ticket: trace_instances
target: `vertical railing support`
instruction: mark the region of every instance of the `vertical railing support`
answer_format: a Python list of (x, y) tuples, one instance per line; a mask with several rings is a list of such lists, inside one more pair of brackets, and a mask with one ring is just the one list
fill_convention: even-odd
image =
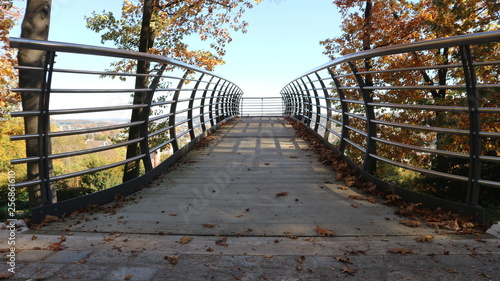
[(372, 106), (368, 104), (372, 102), (371, 91), (366, 89), (366, 86), (363, 77), (359, 74), (357, 69), (353, 62), (349, 61), (348, 63), (356, 79), (363, 98), (364, 105), (367, 121), (366, 127), (367, 131), (365, 154), (363, 165), (362, 169), (368, 173), (372, 174), (375, 170), (376, 166), (375, 159), (371, 155), (376, 153), (376, 141), (373, 139), (377, 136), (376, 131), (376, 124), (372, 122), (375, 118), (375, 114)]
[(172, 98), (173, 103), (171, 105), (170, 109), (170, 113), (172, 114), (169, 118), (170, 136), (171, 140), (173, 138), (172, 144), (172, 148), (174, 153), (179, 150), (179, 146), (177, 137), (175, 123), (176, 125), (176, 112), (179, 96), (186, 79), (188, 75), (191, 71), (189, 70), (188, 69), (180, 80), (175, 92)]
[(205, 75), (203, 72), (200, 77), (198, 79), (191, 94), (191, 96), (188, 105), (189, 110), (188, 111), (188, 126), (190, 137), (191, 141), (192, 140), (196, 137), (195, 136), (193, 121), (193, 111), (194, 101), (200, 84)]
[(141, 112), (141, 118), (144, 122), (140, 129), (140, 136), (142, 139), (139, 144), (141, 152), (145, 154), (143, 161), (144, 167), (146, 172), (152, 171), (153, 167), (151, 157), (149, 150), (149, 142), (148, 138), (149, 130), (149, 118), (151, 109), (151, 105), (153, 100), (156, 89), (157, 89), (164, 71), (167, 65), (166, 64), (162, 64), (156, 75), (151, 83), (149, 87), (150, 91), (146, 95), (144, 102), (147, 106)]
[(203, 133), (207, 131), (206, 125), (205, 114), (205, 103), (207, 94), (209, 90), (210, 86), (212, 82), (215, 77), (213, 75), (208, 82), (202, 95), (200, 102), (200, 121)]
[(54, 51), (46, 52), (44, 68), (44, 78), (40, 95), (40, 115), (38, 120), (39, 124), (39, 137), (38, 141), (39, 159), (39, 168), (40, 188), (42, 199), (42, 204), (47, 205), (57, 201), (57, 197), (55, 189), (52, 185), (50, 179), (51, 175), (52, 165), (49, 155), (51, 154), (51, 140), (49, 135), (50, 131), (50, 116), (49, 111), (53, 69), (56, 55)]
[[(314, 131), (318, 132), (320, 121), (321, 115), (320, 117), (321, 112), (320, 101), (318, 93), (310, 76), (307, 76), (309, 83), (311, 86), (311, 90), (312, 90), (314, 94), (314, 98), (316, 103), (316, 117), (315, 122)], [(311, 101), (311, 97), (309, 100)], [(312, 109), (312, 105), (311, 103), (311, 107)]]
[(345, 101), (345, 95), (342, 89), (341, 90), (341, 85), (334, 72), (329, 68), (328, 67), (328, 71), (335, 85), (338, 96), (340, 100), (342, 115), (342, 127), (341, 138), (339, 146), (339, 151), (343, 153), (344, 153), (346, 145), (346, 140), (348, 137), (348, 130), (347, 125), (348, 127), (350, 122), (349, 115), (347, 115), (348, 111), (347, 103)]
[[(211, 126), (212, 128), (214, 125), (214, 119), (218, 118), (217, 117), (217, 108), (216, 106), (216, 110), (213, 109), (214, 105), (214, 103), (213, 101), (217, 91), (218, 91), (217, 89), (219, 85), (219, 84), (222, 80), (220, 77), (219, 79), (215, 85), (209, 100), (209, 115)], [(215, 111), (216, 117), (214, 117), (214, 111)], [(223, 86), (222, 84), (221, 88), (221, 90)]]
[(467, 96), (469, 112), (470, 129), (469, 140), (470, 147), (469, 168), (469, 174), (467, 195), (466, 202), (470, 205), (477, 206), (479, 199), (479, 181), (481, 174), (481, 163), (480, 159), (481, 151), (481, 139), (480, 135), (481, 127), (481, 123), (479, 109), (479, 93), (477, 87), (477, 79), (475, 74), (475, 70), (471, 53), (470, 46), (466, 45), (467, 46), (460, 46), (460, 51), (464, 73), (464, 75), (467, 91)]
[[(332, 122), (330, 121), (331, 117), (331, 102), (329, 98), (329, 94), (322, 78), (317, 71), (315, 74), (320, 84), (323, 91), (324, 98), (327, 110), (326, 111), (326, 117), (327, 115), (325, 127), (326, 125), (324, 136), (323, 136), (325, 140), (329, 140), (330, 131)], [(317, 95), (317, 102), (319, 106), (319, 98)]]

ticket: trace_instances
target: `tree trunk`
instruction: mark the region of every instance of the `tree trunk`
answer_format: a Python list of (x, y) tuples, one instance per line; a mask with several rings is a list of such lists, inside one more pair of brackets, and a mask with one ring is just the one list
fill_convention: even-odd
[[(150, 25), (155, 10), (158, 6), (158, 0), (145, 0), (144, 3), (142, 23), (139, 46), (139, 52), (147, 53), (149, 49), (153, 46), (154, 40), (154, 32)], [(123, 182), (131, 180), (139, 176), (140, 165), (140, 161), (135, 161), (127, 164), (124, 171)], [(141, 153), (139, 143), (128, 145), (126, 155), (127, 159), (138, 155)], [(145, 74), (149, 72), (150, 64), (149, 62), (141, 61), (137, 61), (137, 74)], [(140, 77), (136, 77), (135, 88), (139, 89), (148, 88), (148, 77)], [(143, 92), (134, 92), (133, 104), (143, 104), (147, 94)], [(141, 129), (138, 125), (129, 129), (129, 140), (140, 138), (140, 131)], [(133, 109), (131, 117), (131, 122), (140, 121), (143, 113), (143, 108), (138, 109)], [(144, 153), (149, 153), (145, 151)]]
[[(52, 0), (28, 0), (25, 16), (22, 23), (22, 38), (41, 40), (48, 40), (48, 38)], [(45, 79), (43, 71), (37, 70), (19, 70), (19, 88), (32, 88), (41, 89)], [(19, 65), (24, 66), (43, 67), (45, 62), (45, 52), (37, 50), (21, 49), (18, 52), (18, 61)], [(41, 95), (38, 93), (21, 93), (23, 110), (26, 111), (41, 111)], [(36, 116), (24, 117), (26, 134), (37, 134), (41, 132), (39, 126), (39, 117)], [(40, 186), (33, 186), (29, 188), (29, 198), (31, 207), (35, 207), (40, 206), (43, 202), (42, 194)], [(38, 143), (38, 139), (26, 140), (26, 157), (39, 156)], [(28, 169), (27, 174), (29, 180), (35, 180), (40, 178), (39, 171), (39, 163), (28, 163)], [(50, 197), (48, 201), (53, 202), (57, 202), (55, 187), (51, 185)], [(53, 173), (52, 165), (49, 161), (49, 173)]]

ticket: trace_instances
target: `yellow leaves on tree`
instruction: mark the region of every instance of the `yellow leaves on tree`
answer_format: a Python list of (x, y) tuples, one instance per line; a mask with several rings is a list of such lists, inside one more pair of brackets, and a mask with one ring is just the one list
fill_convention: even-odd
[[(206, 0), (174, 1), (160, 0), (152, 0), (152, 10), (149, 39), (150, 43), (148, 53), (172, 57), (181, 61), (211, 70), (217, 65), (223, 63), (222, 57), (225, 53), (225, 45), (232, 41), (230, 30), (237, 32), (246, 32), (248, 23), (240, 20), (245, 10), (252, 8), (254, 3), (259, 3), (260, 0), (247, 0), (243, 1), (229, 0), (212, 1)], [(143, 12), (144, 1), (126, 1), (123, 4), (121, 17), (116, 17), (112, 12), (94, 13), (86, 19), (88, 28), (101, 34), (102, 41), (113, 41), (118, 48), (130, 50), (138, 50)], [(188, 37), (192, 39), (196, 35), (209, 46), (212, 51), (196, 50), (190, 50), (185, 41)], [(124, 63), (115, 65), (118, 70), (122, 71), (131, 69), (128, 60)]]
[(10, 31), (16, 23), (21, 17), (19, 9), (13, 6), (12, 0), (0, 0), (0, 109), (0, 118), (11, 110), (13, 106), (14, 106), (20, 102), (20, 95), (13, 93), (9, 90), (14, 86), (15, 86), (16, 80), (15, 72), (13, 66), (17, 62), (13, 51), (9, 47), (9, 42), (8, 38)]

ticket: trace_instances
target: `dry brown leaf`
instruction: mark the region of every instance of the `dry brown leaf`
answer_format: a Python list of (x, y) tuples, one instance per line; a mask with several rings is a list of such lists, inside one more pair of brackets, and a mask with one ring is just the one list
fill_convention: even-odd
[(402, 249), (389, 249), (389, 251), (396, 254), (397, 253), (401, 253), (401, 255), (406, 255), (404, 254), (412, 253), (412, 249), (406, 249), (400, 248)]
[(321, 226), (317, 226), (316, 230), (319, 235), (327, 237), (328, 236), (332, 237), (333, 236), (336, 234), (334, 231), (320, 227)]
[(339, 256), (341, 257), (335, 257), (336, 261), (346, 263), (351, 263), (351, 264), (353, 263), (351, 259), (349, 257), (343, 256)]
[(131, 275), (126, 275), (124, 278), (124, 280), (129, 280), (133, 278), (135, 276)]
[(273, 256), (274, 255), (265, 254), (264, 257), (267, 258), (272, 258)]
[(393, 193), (386, 195), (386, 199), (390, 202), (394, 202), (398, 200), (401, 200), (402, 198), (402, 197), (397, 195)]
[(347, 253), (354, 254), (366, 254), (366, 250), (361, 250), (355, 249), (349, 248), (351, 249), (346, 250)]
[(399, 222), (404, 225), (411, 227), (418, 227), (422, 225), (420, 222), (412, 220), (400, 220)]
[(223, 237), (215, 242), (217, 246), (218, 245), (224, 247), (228, 247), (228, 244), (226, 243), (227, 239), (227, 237)]
[(349, 188), (345, 186), (339, 186), (336, 188), (343, 190), (348, 190)]
[(278, 197), (287, 196), (288, 194), (288, 192), (278, 192), (277, 194), (276, 192), (276, 197)]
[(357, 271), (353, 269), (346, 265), (342, 267), (341, 272), (346, 273), (353, 275), (355, 275), (353, 274)]
[(56, 222), (60, 219), (57, 216), (47, 215), (44, 218), (43, 223), (49, 224), (50, 223)]
[(448, 268), (443, 268), (444, 270), (450, 273), (456, 273), (454, 274), (458, 273), (458, 271)]
[(428, 235), (424, 235), (417, 237), (416, 241), (417, 240), (419, 242), (426, 242), (430, 243), (433, 242), (434, 236)]
[(357, 208), (358, 208), (358, 205), (354, 204), (351, 204), (352, 207)]
[(33, 235), (31, 239), (32, 240), (36, 240), (38, 237), (34, 235)]
[(210, 247), (205, 251), (210, 252), (214, 251), (214, 249)]
[(374, 204), (378, 202), (376, 198), (372, 197), (368, 197), (367, 200), (368, 202), (369, 200), (369, 202)]
[(187, 236), (185, 236), (181, 238), (180, 241), (181, 244), (186, 244), (192, 241), (193, 239), (194, 238)]
[(166, 258), (170, 264), (175, 265), (178, 263), (179, 257), (177, 256), (165, 256), (165, 260)]
[(215, 226), (216, 225), (212, 224), (207, 223), (202, 225), (205, 227), (210, 228), (214, 228)]
[(0, 279), (8, 279), (15, 274), (10, 273), (6, 273), (4, 274), (0, 274)]
[(360, 195), (350, 195), (349, 198), (355, 200), (366, 200), (368, 199), (364, 196)]
[(60, 236), (61, 242), (65, 242), (66, 240), (66, 236), (64, 235), (62, 235)]
[(75, 211), (71, 213), (70, 216), (71, 219), (75, 219), (78, 215), (80, 212), (79, 211)]
[(61, 242), (53, 243), (49, 245), (49, 249), (55, 251), (59, 251), (64, 249), (64, 247), (62, 245), (62, 240)]

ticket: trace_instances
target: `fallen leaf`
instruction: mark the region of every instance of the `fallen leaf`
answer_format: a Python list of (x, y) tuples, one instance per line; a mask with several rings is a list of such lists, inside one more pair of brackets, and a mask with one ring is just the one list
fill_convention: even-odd
[(397, 253), (401, 253), (401, 255), (406, 255), (404, 254), (412, 253), (412, 249), (404, 249), (400, 248), (402, 249), (389, 249), (389, 251), (396, 254)]
[(400, 220), (399, 222), (404, 225), (411, 227), (418, 227), (422, 225), (420, 222), (412, 220)]
[(391, 202), (395, 202), (395, 201), (403, 199), (402, 198), (402, 197), (397, 195), (393, 193), (386, 195), (386, 197), (387, 201)]
[(61, 242), (53, 243), (49, 245), (49, 249), (54, 251), (58, 251), (63, 250), (62, 241)]
[(210, 252), (214, 251), (214, 249), (210, 247), (205, 251)]
[(335, 257), (336, 261), (346, 263), (351, 263), (351, 264), (353, 263), (351, 259), (349, 257), (343, 256), (339, 256), (341, 257)]
[(65, 235), (61, 235), (60, 240), (61, 238), (61, 242), (65, 242), (66, 240), (66, 236)]
[(5, 273), (7, 274), (0, 274), (0, 279), (7, 279), (14, 275), (15, 274), (9, 273)]
[(431, 243), (433, 241), (434, 237), (435, 236), (427, 235), (423, 235), (416, 238), (418, 239), (415, 239), (419, 242), (426, 242)]
[(207, 223), (202, 225), (205, 227), (210, 228), (214, 228), (215, 226), (216, 225), (212, 224)]
[(358, 208), (358, 205), (354, 204), (351, 204), (352, 207), (357, 208)]
[(267, 254), (265, 254), (264, 257), (267, 258), (271, 258), (274, 256)]
[(34, 235), (33, 235), (31, 239), (32, 240), (36, 240), (38, 237)]
[(366, 200), (368, 199), (364, 196), (360, 195), (349, 195), (349, 198), (355, 200)]
[(60, 219), (56, 216), (48, 215), (46, 215), (43, 221), (43, 223), (47, 223), (47, 224), (55, 222), (56, 222)]
[(166, 258), (170, 264), (175, 265), (177, 264), (179, 259), (178, 256), (165, 256), (165, 260)]
[(366, 254), (366, 250), (361, 250), (355, 249), (349, 248), (351, 249), (346, 250), (347, 253), (354, 254)]
[(342, 267), (341, 272), (346, 273), (353, 275), (355, 275), (353, 274), (357, 271), (351, 268), (346, 265)]
[(241, 214), (234, 216), (238, 218), (240, 218), (244, 216)]
[(264, 163), (264, 165), (270, 165), (270, 163)]
[(227, 239), (227, 237), (223, 237), (215, 242), (217, 246), (218, 245), (224, 247), (228, 247), (228, 244), (226, 243)]
[(454, 274), (458, 273), (458, 271), (448, 268), (443, 268), (444, 270), (450, 273), (456, 273)]
[(316, 230), (319, 235), (327, 237), (328, 236), (332, 237), (333, 236), (336, 234), (334, 231), (320, 227), (321, 226), (317, 226)]
[(75, 219), (78, 215), (80, 212), (79, 211), (75, 211), (71, 213), (70, 216), (71, 219)]
[(133, 278), (135, 276), (131, 275), (127, 275), (123, 278), (126, 280), (129, 280)]
[(297, 156), (290, 156), (290, 158), (300, 158)]
[(336, 188), (343, 190), (347, 190), (350, 189), (346, 186), (339, 186)]
[(287, 196), (288, 194), (288, 192), (278, 192), (277, 194), (276, 192), (276, 197), (278, 197)]
[(193, 239), (194, 238), (187, 236), (185, 236), (181, 238), (180, 241), (181, 244), (186, 244), (192, 241)]

